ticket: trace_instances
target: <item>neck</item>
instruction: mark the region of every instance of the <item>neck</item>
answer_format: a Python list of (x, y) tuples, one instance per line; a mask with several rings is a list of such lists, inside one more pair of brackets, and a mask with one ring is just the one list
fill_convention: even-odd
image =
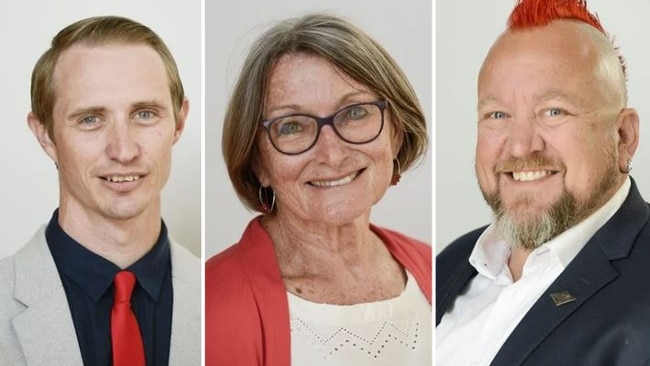
[(508, 266), (512, 276), (514, 282), (518, 281), (521, 277), (523, 272), (523, 267), (531, 251), (531, 250), (521, 248), (517, 247), (512, 248), (510, 256), (508, 260)]
[(379, 238), (370, 230), (368, 216), (361, 217), (351, 222), (342, 224), (334, 224), (301, 220), (279, 212), (273, 217), (268, 217), (263, 220), (263, 225), (273, 240), (281, 269), (285, 273), (296, 273), (321, 274), (325, 271), (335, 270), (335, 267), (345, 266), (349, 269), (362, 267), (373, 259), (378, 247), (383, 247)]
[(347, 223), (330, 223), (303, 221), (278, 212), (277, 216), (265, 218), (262, 223), (273, 241), (282, 277), (286, 288), (294, 294), (315, 302), (345, 305), (377, 301), (395, 297), (403, 291), (406, 280), (406, 274), (401, 266), (392, 256), (380, 238), (370, 230), (368, 214)]
[(161, 229), (161, 221), (160, 210), (153, 210), (129, 219), (116, 219), (79, 210), (62, 204), (59, 209), (59, 216), (58, 223), (65, 232), (82, 246), (111, 262), (123, 269), (134, 263), (148, 252), (156, 243), (159, 237)]

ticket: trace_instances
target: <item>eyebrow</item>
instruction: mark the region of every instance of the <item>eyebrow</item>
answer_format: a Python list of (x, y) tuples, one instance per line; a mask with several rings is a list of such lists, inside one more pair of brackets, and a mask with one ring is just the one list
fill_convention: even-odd
[(75, 120), (83, 116), (88, 115), (103, 114), (106, 112), (106, 108), (102, 107), (87, 107), (89, 108), (84, 108), (76, 110), (69, 114), (66, 118), (68, 120)]
[(537, 101), (562, 100), (578, 105), (582, 105), (582, 101), (573, 96), (561, 91), (557, 90), (550, 90), (543, 93), (535, 95), (534, 98)]
[(152, 100), (150, 101), (146, 101), (134, 103), (130, 108), (134, 110), (139, 109), (155, 109), (159, 111), (166, 112), (168, 108), (162, 103), (156, 100)]
[[(337, 104), (337, 109), (341, 108), (345, 104), (356, 97), (360, 95), (366, 95), (371, 96), (373, 92), (362, 90), (356, 90), (351, 92), (344, 94), (339, 100)], [(296, 112), (301, 112), (303, 108), (299, 105), (295, 104), (287, 104), (285, 105), (279, 105), (269, 109), (266, 114), (271, 114), (278, 110), (286, 109), (290, 109)]]
[[(86, 115), (105, 114), (107, 111), (107, 107), (93, 106), (91, 107), (83, 108), (76, 110), (69, 114), (66, 118), (68, 120), (73, 120), (81, 117)], [(148, 101), (144, 101), (133, 103), (130, 107), (131, 110), (146, 109), (154, 109), (160, 112), (167, 112), (168, 108), (162, 103), (156, 100), (152, 100)]]
[[(534, 94), (533, 99), (537, 102), (553, 100), (560, 100), (564, 101), (578, 105), (583, 105), (583, 101), (571, 95), (561, 91), (557, 90), (549, 90), (542, 93)], [(489, 96), (479, 100), (477, 104), (477, 109), (489, 104), (501, 102), (500, 99), (494, 96)]]
[(487, 96), (489, 97), (479, 99), (478, 103), (477, 104), (477, 109), (479, 109), (484, 106), (490, 104), (494, 103), (499, 102), (499, 99), (493, 96)]

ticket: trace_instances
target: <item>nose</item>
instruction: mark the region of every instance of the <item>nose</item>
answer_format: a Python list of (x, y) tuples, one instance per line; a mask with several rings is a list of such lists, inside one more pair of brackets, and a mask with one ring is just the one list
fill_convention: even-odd
[(517, 118), (509, 125), (507, 133), (508, 133), (506, 147), (507, 152), (514, 157), (525, 157), (533, 153), (538, 152), (544, 149), (544, 141), (539, 130), (541, 128), (534, 117), (525, 117), (523, 118)]
[(345, 148), (342, 144), (346, 144), (336, 133), (331, 126), (323, 126), (319, 135), (318, 140), (313, 148), (317, 159), (319, 162), (323, 162), (331, 165), (335, 165), (345, 158)]
[(138, 143), (135, 128), (126, 120), (121, 121), (114, 121), (108, 130), (107, 137), (106, 153), (110, 159), (122, 163), (127, 163), (133, 161), (140, 153), (140, 147)]

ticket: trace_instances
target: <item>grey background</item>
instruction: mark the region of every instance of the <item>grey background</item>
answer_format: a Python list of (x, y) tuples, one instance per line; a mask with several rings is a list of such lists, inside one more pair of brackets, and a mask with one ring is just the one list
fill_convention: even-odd
[(26, 117), (30, 109), (29, 89), (32, 68), (42, 53), (49, 47), (52, 37), (65, 26), (82, 18), (99, 15), (119, 15), (129, 17), (150, 27), (165, 41), (177, 61), (186, 92), (190, 101), (190, 110), (184, 134), (174, 148), (172, 173), (163, 194), (163, 215), (172, 236), (197, 255), (201, 254), (201, 43), (201, 2), (197, 0), (184, 1), (164, 0), (112, 1), (80, 0), (53, 1), (39, 0), (35, 1), (3, 1), (0, 5), (0, 45), (2, 52), (0, 63), (0, 103), (2, 107), (2, 135), (0, 139), (0, 164), (3, 174), (0, 192), (0, 258), (11, 255), (31, 238), (38, 227), (49, 220), (53, 211), (58, 205), (58, 180), (56, 170), (50, 158), (45, 154), (27, 126)]
[[(436, 10), (436, 165), (436, 248), (438, 252), (459, 236), (490, 221), (491, 211), (481, 196), (474, 172), (474, 156), (476, 137), (476, 80), (479, 68), (488, 50), (499, 34), (505, 30), (506, 22), (515, 2), (508, 0), (490, 1), (472, 0), (459, 2), (453, 1), (438, 2)], [(597, 13), (604, 27), (615, 40), (628, 64), (628, 105), (637, 109), (640, 117), (640, 142), (633, 161), (634, 167), (632, 174), (646, 200), (650, 199), (650, 131), (647, 131), (646, 120), (650, 120), (650, 51), (647, 40), (650, 30), (646, 15), (650, 13), (650, 2), (643, 0), (628, 0), (624, 2), (616, 2), (605, 0), (592, 0), (588, 2), (591, 11)]]
[[(236, 242), (247, 224), (256, 215), (245, 209), (237, 197), (229, 180), (221, 152), (221, 137), (222, 121), (228, 99), (250, 45), (255, 38), (270, 26), (283, 19), (315, 11), (323, 11), (346, 18), (367, 32), (387, 49), (400, 65), (416, 90), (431, 127), (431, 72), (432, 44), (431, 35), (432, 13), (430, 1), (410, 0), (397, 2), (385, 0), (371, 2), (342, 0), (315, 1), (283, 0), (270, 2), (261, 0), (230, 1), (225, 7), (222, 2), (206, 1), (205, 8), (206, 67), (205, 108), (205, 255), (206, 259)], [(430, 243), (432, 234), (431, 147), (429, 153), (421, 165), (404, 174), (398, 186), (390, 188), (380, 203), (373, 208), (371, 219), (373, 223), (391, 228)]]

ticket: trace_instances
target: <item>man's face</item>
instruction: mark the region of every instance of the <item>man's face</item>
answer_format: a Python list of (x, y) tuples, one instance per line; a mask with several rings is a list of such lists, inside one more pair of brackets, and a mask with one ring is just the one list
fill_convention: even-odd
[(125, 220), (149, 213), (160, 216), (160, 193), (169, 176), (172, 147), (181, 134), (187, 110), (186, 101), (176, 124), (165, 68), (162, 59), (152, 48), (142, 45), (110, 44), (99, 46), (74, 46), (60, 54), (53, 76), (56, 98), (53, 110), (53, 129), (51, 138), (33, 115), (29, 115), (29, 123), (45, 150), (58, 166), (60, 186), (60, 214), (93, 219)]
[(484, 196), (496, 214), (498, 227), (507, 231), (502, 233), (512, 244), (529, 249), (533, 249), (579, 222), (605, 203), (626, 177), (619, 173), (620, 134), (619, 129), (627, 112), (623, 113), (624, 97), (617, 82), (617, 71), (603, 62), (599, 48), (594, 44), (593, 35), (575, 22), (557, 21), (548, 26), (506, 33), (496, 43), (485, 62), (478, 80), (478, 139), (476, 153), (476, 173)]

